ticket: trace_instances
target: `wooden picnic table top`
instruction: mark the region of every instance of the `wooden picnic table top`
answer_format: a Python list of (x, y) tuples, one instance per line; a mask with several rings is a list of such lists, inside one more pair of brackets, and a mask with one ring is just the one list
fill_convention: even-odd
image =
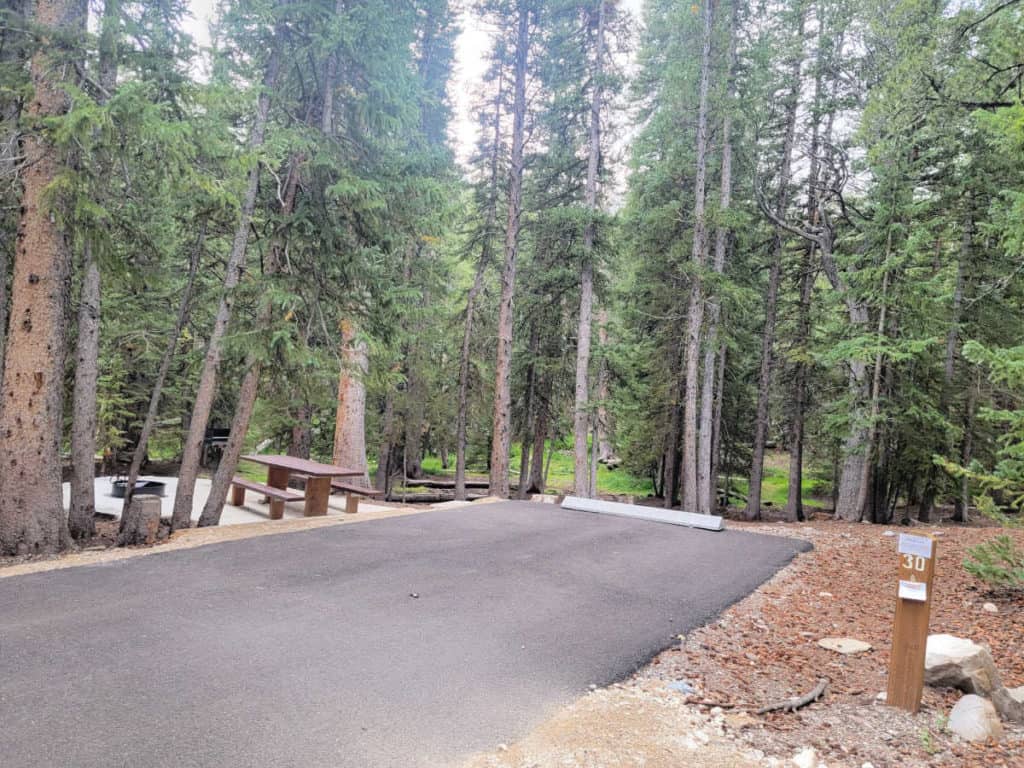
[(246, 460), (266, 465), (285, 469), (289, 471), (319, 477), (334, 477), (359, 476), (363, 474), (362, 470), (352, 469), (331, 465), (291, 456), (283, 455), (252, 454), (241, 457)]

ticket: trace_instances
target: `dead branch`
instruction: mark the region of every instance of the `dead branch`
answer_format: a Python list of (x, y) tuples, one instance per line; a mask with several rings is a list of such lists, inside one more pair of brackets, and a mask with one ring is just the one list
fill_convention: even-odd
[(758, 710), (757, 714), (762, 715), (771, 712), (780, 710), (788, 712), (793, 712), (816, 701), (823, 696), (827, 688), (829, 681), (827, 678), (821, 678), (813, 690), (803, 696), (791, 698), (774, 704), (769, 705)]

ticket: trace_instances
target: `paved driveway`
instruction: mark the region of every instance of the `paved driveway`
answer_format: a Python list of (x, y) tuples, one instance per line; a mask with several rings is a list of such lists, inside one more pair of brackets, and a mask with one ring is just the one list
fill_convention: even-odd
[(0, 580), (0, 763), (11, 768), (98, 767), (404, 768), (449, 764), (467, 754), (513, 740), (586, 689), (622, 678), (672, 642), (675, 636), (707, 621), (770, 576), (806, 546), (796, 541), (737, 532), (707, 533), (667, 525), (563, 510), (549, 505), (507, 502), (245, 540)]

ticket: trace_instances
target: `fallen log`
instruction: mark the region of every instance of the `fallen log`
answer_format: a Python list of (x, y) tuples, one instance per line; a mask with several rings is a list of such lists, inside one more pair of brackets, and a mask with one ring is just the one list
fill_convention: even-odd
[[(454, 500), (454, 493), (391, 493), (386, 497), (386, 501), (400, 503), (437, 503)], [(467, 494), (466, 501), (474, 501), (484, 497), (484, 494)]]
[(795, 697), (763, 707), (756, 712), (760, 715), (780, 710), (788, 712), (793, 712), (816, 701), (825, 694), (829, 681), (827, 678), (821, 678), (815, 688), (803, 696)]

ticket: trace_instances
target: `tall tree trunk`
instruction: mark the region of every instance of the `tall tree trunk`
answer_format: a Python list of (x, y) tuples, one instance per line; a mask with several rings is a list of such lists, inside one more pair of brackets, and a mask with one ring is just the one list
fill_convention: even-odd
[[(942, 389), (940, 396), (939, 411), (944, 420), (948, 419), (955, 372), (955, 366), (959, 340), (963, 301), (966, 264), (970, 256), (973, 232), (973, 222), (970, 213), (966, 216), (961, 239), (960, 257), (958, 261), (952, 302), (950, 322), (946, 337)], [(918, 509), (918, 519), (923, 522), (929, 522), (935, 501), (938, 470), (934, 463), (930, 463), (925, 486)], [(946, 440), (947, 455), (951, 454), (953, 446)]]
[[(752, 457), (747, 506), (745, 512), (746, 519), (757, 519), (760, 514), (764, 456), (767, 437), (778, 296), (785, 239), (782, 228), (776, 226), (774, 230), (769, 280), (765, 303), (765, 322), (762, 334), (762, 344)], [(785, 107), (785, 126), (775, 205), (775, 215), (784, 219), (790, 196), (789, 191), (797, 112), (801, 83), (801, 69), (803, 58), (803, 36), (806, 17), (806, 6), (801, 5), (796, 39), (800, 41), (799, 50), (794, 56), (790, 72), (790, 88)]]
[(71, 444), (72, 468), (68, 525), (71, 536), (77, 540), (90, 539), (95, 532), (95, 455), (96, 451), (98, 359), (100, 324), (100, 270), (90, 244), (87, 240), (82, 249), (82, 263), (83, 271), (78, 316), (78, 334), (75, 357), (75, 370), (72, 407)]
[[(8, 282), (10, 271), (10, 258), (6, 242), (0, 244), (0, 383), (3, 377), (7, 331), (8, 293)], [(0, 400), (0, 412), (4, 404)]]
[(204, 219), (200, 225), (200, 231), (189, 258), (188, 276), (181, 297), (175, 324), (169, 337), (152, 390), (146, 416), (134, 452), (128, 475), (121, 517), (121, 530), (124, 525), (134, 492), (134, 488), (147, 453), (148, 442), (155, 426), (163, 387), (181, 335), (188, 318), (197, 275), (205, 240), (207, 223)]
[(528, 483), (529, 492), (543, 493), (545, 489), (544, 457), (545, 453), (545, 442), (548, 436), (549, 426), (549, 411), (550, 381), (546, 374), (542, 374), (541, 379), (537, 386), (537, 393), (535, 411), (536, 415), (531, 456), (531, 466)]
[(292, 414), (293, 423), (290, 432), (289, 443), (287, 454), (293, 457), (310, 460), (312, 436), (311, 424), (312, 410), (307, 402), (295, 408)]
[[(261, 357), (257, 352), (251, 351), (247, 354), (246, 371), (241, 385), (229, 435), (212, 481), (210, 491), (198, 522), (199, 527), (218, 525), (244, 445), (256, 401), (262, 369)], [(304, 158), (293, 154), (289, 161), (281, 207), (281, 219), (287, 219), (293, 211), (297, 192), (300, 168)], [(271, 278), (279, 272), (284, 251), (284, 235), (277, 234), (274, 238), (264, 265), (264, 278)], [(270, 327), (273, 316), (273, 304), (265, 298), (258, 313), (256, 325), (259, 330), (265, 331)]]
[(682, 461), (679, 473), (681, 488), (681, 508), (695, 513), (700, 507), (698, 479), (698, 402), (700, 386), (700, 370), (701, 336), (704, 319), (703, 282), (700, 275), (707, 262), (708, 241), (706, 218), (706, 191), (708, 124), (708, 95), (715, 7), (715, 0), (704, 0), (701, 60), (698, 96), (698, 114), (696, 136), (696, 170), (694, 184), (694, 219), (691, 261), (694, 265), (689, 301), (684, 358), (685, 386), (683, 400)]
[[(722, 432), (721, 428), (724, 396), (724, 387), (726, 360), (726, 347), (723, 343), (718, 353), (717, 375), (714, 384), (718, 394), (714, 403), (711, 434), (712, 438), (712, 447), (710, 469), (710, 476), (715, 479), (710, 489), (712, 494), (716, 493), (717, 481), (722, 454)], [(728, 500), (729, 488), (727, 483), (725, 490), (723, 507), (728, 506)]]
[(523, 411), (524, 417), (520, 443), (521, 449), (517, 494), (517, 498), (524, 499), (528, 491), (531, 452), (535, 427), (537, 375), (535, 361), (538, 353), (539, 331), (537, 322), (531, 322), (528, 350), (529, 358), (526, 376), (526, 389), (523, 405)]
[[(591, 422), (589, 380), (593, 302), (594, 245), (596, 235), (597, 195), (601, 150), (601, 127), (600, 118), (603, 96), (604, 37), (605, 31), (606, 0), (599, 0), (597, 11), (597, 33), (590, 112), (588, 159), (585, 193), (585, 204), (591, 216), (584, 229), (583, 260), (581, 275), (575, 383), (574, 420), (574, 482), (576, 496), (591, 496), (591, 482), (588, 478), (588, 427)], [(593, 451), (599, 450), (595, 441)]]
[[(23, 69), (28, 57), (28, 37), (23, 31), (27, 26), (27, 17), (30, 5), (29, 0), (9, 0), (5, 4), (6, 13), (0, 26), (0, 67), (6, 69)], [(13, 180), (19, 168), (19, 118), (22, 107), (22, 95), (11, 92), (0, 94), (0, 180)], [(0, 244), (0, 383), (3, 378), (7, 333), (9, 302), (8, 284), (13, 260), (13, 245), (10, 237), (5, 237)], [(5, 405), (0, 397), (0, 412)]]
[[(239, 219), (226, 267), (222, 294), (207, 348), (194, 403), (189, 429), (184, 446), (172, 516), (172, 531), (190, 527), (195, 485), (198, 475), (202, 445), (216, 391), (217, 377), (223, 349), (224, 336), (231, 317), (235, 290), (244, 270), (249, 233), (259, 187), (260, 163), (254, 163), (249, 171), (247, 185), (242, 201)], [(276, 84), (280, 66), (281, 50), (285, 29), (283, 24), (275, 28), (273, 45), (267, 61), (248, 147), (251, 152), (258, 150), (264, 143), (272, 93)]]
[[(597, 391), (598, 403), (597, 407), (598, 443), (598, 457), (600, 462), (605, 463), (614, 460), (613, 427), (607, 404), (610, 398), (610, 381), (609, 370), (606, 356), (602, 354), (599, 365)], [(607, 310), (601, 308), (597, 313), (599, 347), (603, 350), (607, 350), (609, 342), (607, 326), (608, 320)]]
[[(15, 253), (6, 359), (0, 396), (5, 404), (0, 419), (0, 552), (7, 554), (45, 553), (61, 550), (71, 542), (62, 502), (60, 446), (61, 442), (66, 310), (70, 264), (69, 245), (53, 211), (49, 188), (66, 167), (44, 129), (26, 134), (23, 141), (22, 196)], [(85, 29), (85, 4), (71, 0), (37, 0), (34, 19), (41, 43), (31, 58), (30, 77), (33, 94), (25, 110), (26, 122), (37, 126), (64, 114), (68, 108), (67, 86), (72, 85), (74, 68), (66, 64)]]
[[(876, 342), (879, 346), (875, 358), (872, 378), (866, 443), (865, 444), (865, 457), (856, 505), (862, 518), (867, 504), (873, 458), (877, 438), (884, 356), (880, 345), (885, 334), (888, 303), (888, 293), (890, 274), (886, 265), (883, 274), (882, 293), (876, 335)], [(892, 228), (890, 227), (887, 236), (887, 244), (884, 258), (887, 265), (892, 245)]]
[[(789, 442), (789, 483), (784, 518), (790, 521), (804, 520), (802, 501), (803, 457), (807, 383), (809, 374), (808, 357), (811, 329), (810, 313), (816, 272), (814, 268), (815, 243), (809, 241), (805, 244), (799, 265), (798, 286), (798, 303), (794, 349), (795, 360), (792, 377), (791, 414)], [(824, 95), (824, 63), (825, 50), (823, 46), (824, 24), (820, 22), (818, 31), (817, 60), (811, 116), (811, 138), (809, 150), (809, 170), (807, 184), (807, 219), (812, 228), (816, 227), (819, 196), (818, 191), (820, 172), (821, 120)]]
[[(960, 466), (965, 467), (969, 466), (973, 456), (973, 437), (977, 396), (980, 386), (979, 375), (975, 375), (975, 381), (968, 386), (968, 395), (964, 415), (963, 432), (960, 449)], [(953, 521), (961, 523), (968, 523), (970, 501), (971, 503), (969, 479), (965, 473), (959, 480), (959, 491), (954, 503)]]
[(465, 485), (469, 380), (472, 333), (478, 299), (483, 288), (486, 271), (492, 258), (492, 247), (497, 218), (498, 164), (501, 141), (501, 122), (504, 87), (504, 69), (499, 72), (497, 92), (495, 96), (493, 122), (494, 131), (489, 162), (489, 192), (483, 240), (472, 286), (467, 296), (466, 316), (460, 355), (459, 384), (457, 406), (455, 494), (455, 500), (465, 500), (467, 494)]
[[(682, 371), (680, 370), (672, 404), (666, 445), (665, 449), (663, 502), (665, 509), (673, 509), (679, 487), (679, 477), (678, 470), (681, 466), (679, 460), (679, 446), (682, 423), (683, 406), (681, 401), (685, 390), (685, 382)], [(682, 370), (683, 362), (680, 354), (679, 366)]]
[[(718, 333), (722, 307), (717, 296), (708, 296), (708, 313), (702, 377), (698, 439), (697, 478), (697, 506), (694, 511), (710, 515), (716, 506), (717, 474), (714, 457), (715, 429), (714, 424), (715, 405), (721, 394), (715, 387), (717, 375)], [(735, 95), (735, 75), (737, 64), (737, 33), (739, 0), (733, 0), (731, 9), (726, 97), (722, 128), (722, 148), (719, 207), (720, 212), (726, 212), (731, 206), (732, 182), (732, 112)], [(730, 232), (728, 227), (721, 225), (716, 227), (713, 266), (714, 272), (719, 276), (723, 274), (728, 251)]]
[(366, 342), (358, 337), (354, 325), (345, 319), (341, 324), (342, 338), (342, 361), (338, 387), (336, 420), (332, 458), (334, 464), (363, 471), (357, 482), (365, 487), (370, 486), (367, 464), (365, 430), (366, 393), (365, 380), (369, 370), (368, 351)]
[[(99, 371), (99, 352), (101, 289), (101, 275), (91, 243), (86, 238), (82, 250), (82, 278), (79, 304), (72, 409), (71, 442), (72, 469), (68, 526), (72, 537), (78, 540), (89, 539), (95, 532), (95, 466), (97, 415), (97, 386)], [(118, 44), (120, 17), (120, 0), (106, 0), (101, 21), (98, 64), (100, 91), (97, 101), (102, 106), (115, 91), (118, 71)]]
[(499, 312), (492, 443), (489, 485), (491, 494), (504, 498), (509, 497), (509, 453), (511, 437), (511, 373), (513, 318), (513, 303), (519, 235), (521, 225), (524, 129), (526, 106), (526, 85), (530, 6), (521, 0), (518, 11), (518, 25), (516, 46), (512, 142), (510, 162), (508, 216), (505, 238), (504, 261)]
[(376, 488), (385, 493), (385, 498), (390, 491), (391, 485), (390, 481), (393, 462), (394, 442), (393, 432), (394, 428), (394, 402), (393, 393), (389, 390), (385, 396), (382, 418), (381, 441), (378, 452), (378, 465), (374, 484)]

